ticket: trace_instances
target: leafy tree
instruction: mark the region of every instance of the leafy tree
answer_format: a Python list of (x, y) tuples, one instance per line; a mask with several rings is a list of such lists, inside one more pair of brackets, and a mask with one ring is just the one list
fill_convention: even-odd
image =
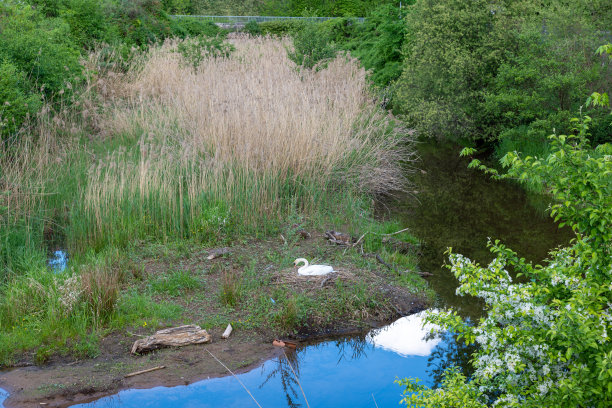
[(401, 51), (406, 34), (407, 26), (403, 18), (404, 12), (397, 7), (390, 4), (383, 4), (372, 12), (363, 24), (357, 25), (353, 37), (344, 48), (350, 49), (353, 56), (359, 58), (366, 70), (371, 70), (371, 80), (378, 86), (385, 87), (398, 78), (402, 71), (402, 64), (403, 56)]
[(17, 131), (28, 117), (35, 115), (41, 104), (41, 99), (38, 95), (30, 93), (30, 85), (27, 80), (24, 72), (18, 70), (13, 64), (5, 60), (0, 60), (0, 140), (4, 139)]
[(406, 16), (407, 33), (404, 48), (404, 71), (398, 80), (394, 104), (404, 115), (406, 120), (423, 134), (439, 138), (456, 138), (460, 136), (483, 137), (478, 128), (479, 106), (483, 99), (483, 91), (494, 76), (500, 59), (499, 46), (493, 43), (492, 31), (496, 17), (488, 0), (421, 0), (411, 7)]
[(288, 53), (289, 58), (299, 66), (311, 69), (327, 59), (332, 58), (336, 55), (337, 49), (335, 45), (331, 41), (330, 34), (320, 31), (318, 23), (312, 22), (305, 24), (303, 28), (294, 34), (294, 50)]
[[(536, 142), (544, 146), (549, 129), (556, 129), (561, 132), (567, 132), (569, 120), (584, 102), (588, 95), (587, 89), (600, 89), (610, 81), (610, 66), (592, 52), (599, 42), (599, 35), (588, 19), (575, 13), (573, 8), (563, 11), (553, 7), (542, 11), (538, 18), (521, 24), (513, 40), (515, 47), (500, 66), (494, 79), (485, 92), (482, 108), (487, 127), (506, 145), (508, 150), (523, 150), (525, 144)], [(599, 141), (609, 140), (610, 126), (603, 119), (604, 113), (591, 110), (584, 112), (592, 116), (591, 131), (593, 138)]]
[[(553, 128), (567, 133), (569, 120), (588, 96), (583, 90), (610, 87), (610, 65), (591, 52), (601, 40), (604, 21), (611, 16), (611, 7), (600, 2), (551, 0), (542, 4), (529, 0), (491, 2), (486, 0), (422, 0), (408, 8), (403, 72), (397, 82), (393, 107), (424, 136), (450, 140), (465, 139), (488, 143), (502, 140), (500, 151), (523, 150), (531, 143), (545, 147), (547, 133)], [(591, 116), (591, 137), (598, 142), (609, 141), (611, 137), (609, 123), (600, 111), (591, 110), (584, 112)]]
[(70, 27), (63, 19), (57, 18), (46, 19), (38, 12), (23, 4), (16, 4), (0, 3), (0, 49), (6, 58), (20, 71), (26, 74), (31, 84), (39, 90), (44, 90), (45, 94), (50, 96), (62, 90), (67, 90), (66, 83), (72, 80), (81, 73), (81, 66), (79, 62), (80, 52), (71, 35)]

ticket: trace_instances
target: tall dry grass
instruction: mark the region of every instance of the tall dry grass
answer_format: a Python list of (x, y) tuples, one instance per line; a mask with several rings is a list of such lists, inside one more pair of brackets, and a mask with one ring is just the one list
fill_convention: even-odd
[(147, 220), (160, 232), (197, 233), (208, 221), (202, 209), (220, 202), (226, 203), (229, 214), (242, 225), (254, 227), (270, 221), (277, 221), (293, 209), (308, 215), (327, 210), (321, 206), (340, 206), (349, 194), (382, 194), (401, 189), (403, 181), (400, 162), (408, 157), (402, 140), (390, 131), (387, 119), (369, 93), (365, 74), (356, 61), (346, 57), (337, 57), (321, 71), (299, 71), (287, 57), (286, 48), (290, 44), (285, 40), (243, 37), (232, 40), (236, 50), (229, 58), (207, 56), (196, 70), (176, 52), (177, 42), (170, 42), (155, 48), (120, 81), (114, 85), (114, 93), (123, 95), (103, 127), (105, 134), (123, 135), (137, 141), (134, 148), (116, 150), (99, 159), (89, 170), (87, 187), (83, 196), (85, 217), (93, 221), (84, 233), (96, 240), (113, 235), (118, 227), (129, 233), (132, 228), (126, 217), (135, 220)]
[[(411, 158), (405, 137), (399, 136), (368, 91), (365, 73), (356, 61), (342, 55), (328, 63), (327, 68), (318, 71), (298, 70), (287, 57), (288, 40), (240, 37), (232, 40), (236, 50), (228, 57), (205, 57), (197, 69), (178, 53), (176, 40), (151, 49), (148, 54), (134, 55), (128, 73), (115, 72), (107, 54), (94, 54), (86, 64), (93, 73), (73, 112), (42, 111), (37, 123), (18, 138), (18, 144), (4, 149), (0, 155), (0, 212), (1, 264), (5, 266), (15, 258), (29, 264), (28, 256), (14, 257), (19, 248), (40, 248), (47, 235), (60, 231), (71, 251), (126, 243), (144, 236), (178, 237), (195, 236), (212, 242), (222, 235), (241, 228), (265, 232), (295, 213), (314, 218), (335, 214), (349, 218), (361, 210), (362, 199), (402, 189), (404, 183), (400, 163)], [(11, 269), (28, 269), (18, 265)]]

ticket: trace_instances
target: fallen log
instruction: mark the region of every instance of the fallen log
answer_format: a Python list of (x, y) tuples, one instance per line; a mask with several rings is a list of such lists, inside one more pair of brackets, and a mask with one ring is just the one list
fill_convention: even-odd
[(206, 331), (195, 325), (187, 325), (158, 331), (154, 334), (148, 337), (141, 339), (135, 341), (131, 349), (131, 354), (137, 354), (154, 350), (163, 347), (179, 347), (194, 344), (203, 344), (211, 341), (211, 336)]

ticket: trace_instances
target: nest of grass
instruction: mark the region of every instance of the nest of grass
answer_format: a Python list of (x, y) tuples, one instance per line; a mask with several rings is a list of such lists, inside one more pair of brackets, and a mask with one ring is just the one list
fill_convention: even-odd
[(348, 283), (352, 283), (360, 281), (370, 282), (376, 279), (380, 279), (377, 275), (360, 270), (357, 275), (353, 272), (345, 270), (339, 270), (329, 274), (320, 276), (307, 276), (299, 275), (296, 269), (288, 268), (274, 272), (272, 278), (271, 283), (277, 285), (281, 285), (289, 287), (298, 292), (317, 290), (333, 287), (337, 281)]

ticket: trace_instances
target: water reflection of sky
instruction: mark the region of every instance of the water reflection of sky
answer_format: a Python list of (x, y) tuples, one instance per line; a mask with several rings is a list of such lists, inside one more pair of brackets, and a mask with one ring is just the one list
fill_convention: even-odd
[[(393, 382), (398, 377), (420, 377), (426, 385), (434, 385), (432, 367), (443, 365), (429, 358), (436, 349), (444, 348), (448, 340), (437, 338), (427, 341), (423, 339), (423, 331), (417, 323), (421, 315), (402, 319), (385, 331), (375, 331), (366, 336), (325, 342), (304, 347), (288, 356), (289, 361), (283, 357), (267, 362), (262, 366), (239, 376), (241, 380), (263, 407), (306, 407), (302, 394), (289, 365), (295, 369), (311, 407), (332, 407), (345, 406), (370, 408), (375, 406), (373, 396), (379, 406), (398, 406), (402, 389)], [(169, 388), (161, 387), (145, 390), (127, 390), (89, 404), (77, 405), (81, 407), (109, 408), (114, 407), (244, 407), (257, 406), (235, 378), (225, 377), (201, 381), (190, 385)], [(405, 342), (406, 347), (398, 345)]]
[(8, 398), (8, 392), (7, 392), (1, 388), (0, 389), (0, 407), (4, 407), (3, 402), (4, 401)]
[(379, 330), (372, 331), (366, 338), (367, 341), (378, 347), (395, 352), (403, 356), (429, 356), (437, 345), (443, 340), (439, 337), (432, 337), (429, 333), (433, 330), (437, 331), (440, 327), (430, 324), (423, 326), (423, 317), (426, 312), (424, 311), (419, 313), (404, 317), (385, 327)]

